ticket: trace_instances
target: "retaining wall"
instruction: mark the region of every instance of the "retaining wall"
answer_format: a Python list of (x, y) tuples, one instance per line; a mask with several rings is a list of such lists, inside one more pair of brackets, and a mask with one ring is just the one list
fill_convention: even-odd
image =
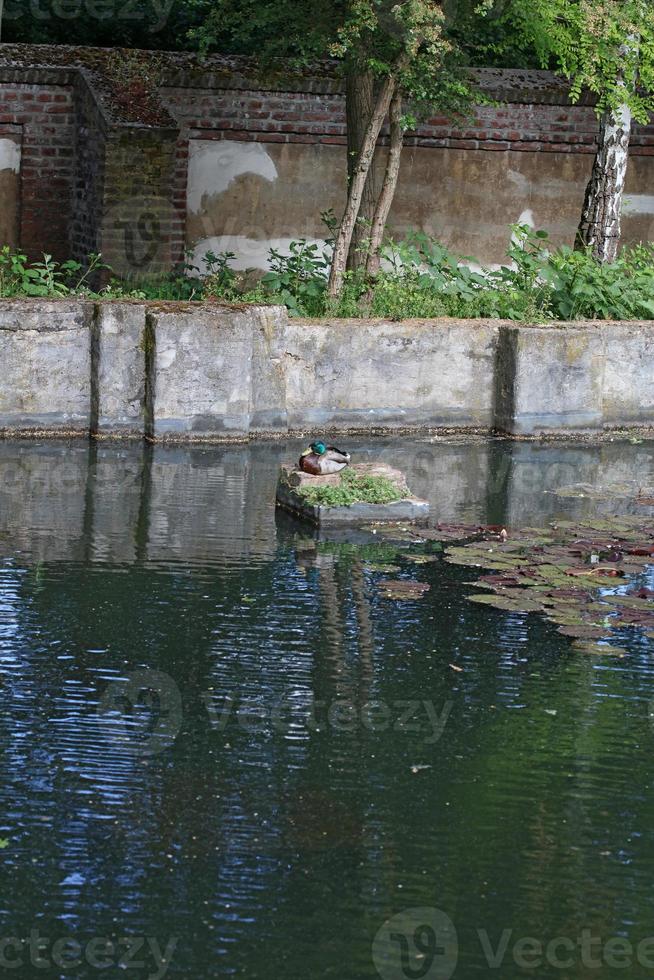
[(240, 305), (118, 302), (106, 303), (31, 300), (0, 302), (0, 434), (131, 436), (174, 441), (220, 441), (304, 431), (362, 432), (448, 428), (490, 430), (528, 436), (654, 425), (654, 323), (584, 323), (546, 327), (491, 320), (290, 320), (284, 308)]

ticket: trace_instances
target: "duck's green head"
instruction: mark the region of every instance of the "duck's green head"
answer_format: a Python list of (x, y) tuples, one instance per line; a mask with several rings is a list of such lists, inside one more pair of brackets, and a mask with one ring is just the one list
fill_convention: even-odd
[(320, 442), (315, 442), (311, 444), (311, 448), (312, 452), (320, 456), (325, 455), (327, 448), (324, 443)]

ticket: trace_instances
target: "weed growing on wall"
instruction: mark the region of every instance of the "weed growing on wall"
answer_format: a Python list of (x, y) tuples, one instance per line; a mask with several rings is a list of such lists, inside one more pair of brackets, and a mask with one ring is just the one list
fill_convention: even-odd
[(551, 249), (546, 232), (515, 224), (507, 252), (507, 265), (499, 269), (486, 270), (469, 257), (458, 256), (424, 233), (410, 232), (402, 242), (388, 241), (384, 248), (382, 269), (372, 278), (359, 271), (348, 273), (341, 298), (332, 301), (327, 294), (329, 251), (302, 239), (291, 243), (288, 255), (271, 248), (269, 255), (270, 271), (256, 281), (253, 272), (239, 273), (233, 269), (234, 253), (209, 253), (203, 258), (204, 276), (188, 261), (169, 275), (146, 279), (112, 280), (101, 292), (94, 292), (90, 285), (99, 272), (111, 272), (98, 255), (91, 255), (85, 265), (74, 261), (57, 263), (47, 253), (39, 262), (29, 263), (25, 255), (6, 246), (0, 250), (0, 297), (30, 296), (47, 297), (80, 296), (88, 298), (238, 302), (285, 305), (291, 316), (404, 319), (446, 317), (465, 318), (496, 318), (535, 323), (584, 319), (619, 320), (654, 319), (654, 242), (624, 248), (615, 262), (602, 264), (588, 251), (574, 251), (567, 247)]
[(396, 320), (421, 317), (500, 318), (526, 322), (585, 319), (654, 319), (654, 243), (625, 248), (614, 263), (600, 264), (588, 250), (580, 252), (564, 247), (552, 251), (545, 231), (536, 231), (525, 225), (513, 225), (507, 265), (497, 270), (483, 269), (473, 258), (454, 255), (445, 246), (421, 233), (409, 233), (402, 242), (388, 242), (383, 251), (383, 269), (371, 280), (357, 274), (349, 274), (340, 301), (330, 302), (326, 294), (327, 262), (314, 245), (301, 242), (292, 243), (290, 256), (270, 253), (274, 271), (264, 276), (256, 294), (244, 292), (241, 298), (260, 302), (263, 294), (270, 301), (286, 305), (291, 315), (361, 317), (382, 317)]
[(61, 263), (54, 261), (51, 255), (44, 253), (41, 261), (29, 263), (25, 254), (11, 250), (8, 245), (0, 248), (0, 298), (8, 298), (20, 296), (37, 297), (94, 296), (88, 282), (98, 273), (110, 267), (103, 265), (100, 254), (92, 254), (85, 266), (72, 260)]

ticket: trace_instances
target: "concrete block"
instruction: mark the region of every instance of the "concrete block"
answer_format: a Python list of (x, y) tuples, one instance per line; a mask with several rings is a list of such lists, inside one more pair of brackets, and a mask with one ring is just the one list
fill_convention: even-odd
[(605, 362), (603, 399), (602, 408), (604, 425), (608, 427), (636, 425), (651, 425), (654, 420), (654, 323), (646, 321), (629, 323), (604, 323), (600, 329), (604, 340)]
[(602, 421), (602, 389), (604, 369), (603, 339), (600, 330), (593, 327), (583, 329), (567, 326), (559, 328), (521, 327), (501, 326), (496, 369), (496, 427), (510, 434), (521, 435), (534, 435), (599, 428)]
[(498, 325), (492, 321), (408, 321), (394, 322), (358, 320), (308, 321), (290, 319), (284, 331), (283, 361), (286, 375), (286, 397), (289, 429), (345, 428), (355, 430), (382, 428), (432, 426), (488, 427), (492, 425), (494, 395), (493, 374)]
[(93, 303), (41, 300), (39, 301), (0, 301), (0, 432), (6, 434), (43, 432), (57, 434), (88, 433), (91, 417), (91, 330), (94, 309)]
[(145, 383), (146, 345), (145, 340), (146, 306), (132, 303), (98, 303), (93, 335), (93, 348), (95, 365), (93, 430), (102, 435), (143, 435), (145, 430)]
[(253, 317), (248, 309), (188, 307), (178, 312), (153, 312), (149, 314), (153, 329), (154, 350), (153, 359), (154, 373), (150, 408), (152, 416), (151, 435), (156, 438), (169, 439), (202, 440), (245, 436), (249, 434), (252, 366), (252, 343)]
[(287, 431), (288, 423), (286, 404), (286, 381), (284, 371), (284, 360), (280, 355), (279, 342), (284, 338), (289, 319), (285, 307), (254, 307), (249, 315), (252, 322), (251, 404), (250, 409), (250, 434), (265, 433), (283, 433)]

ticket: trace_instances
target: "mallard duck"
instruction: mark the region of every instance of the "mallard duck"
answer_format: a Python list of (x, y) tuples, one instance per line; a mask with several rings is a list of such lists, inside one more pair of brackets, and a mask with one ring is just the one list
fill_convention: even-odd
[(349, 454), (331, 446), (327, 446), (321, 442), (315, 442), (302, 453), (299, 462), (300, 470), (313, 475), (324, 475), (338, 473), (350, 463), (351, 458)]

